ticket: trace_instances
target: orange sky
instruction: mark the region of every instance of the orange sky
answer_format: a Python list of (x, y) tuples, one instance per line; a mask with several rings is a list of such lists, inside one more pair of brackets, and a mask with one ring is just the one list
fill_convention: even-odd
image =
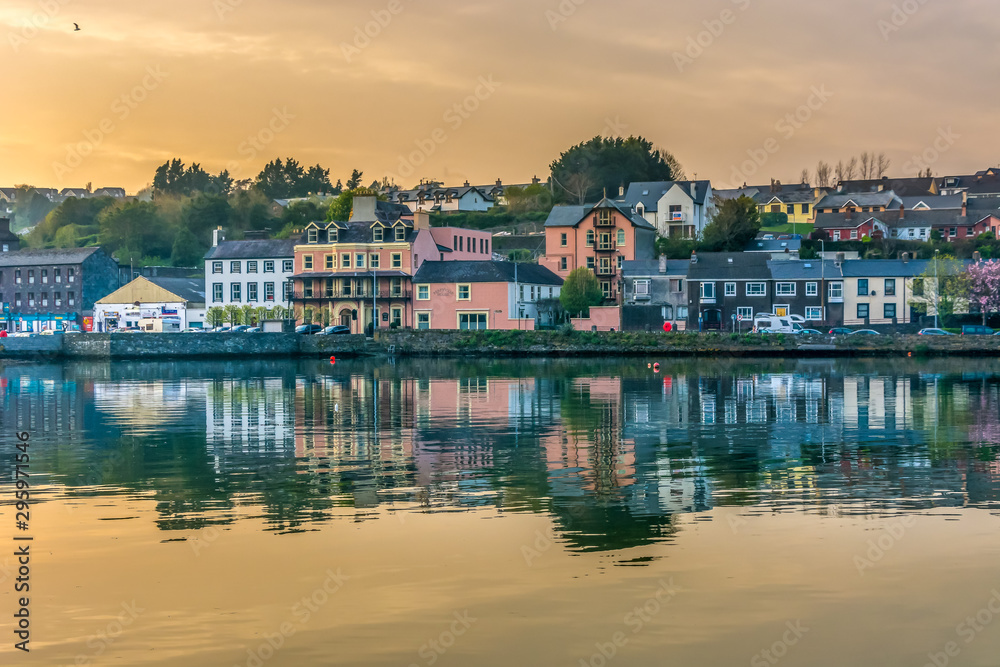
[[(600, 133), (639, 133), (674, 152), (689, 173), (726, 187), (734, 181), (796, 180), (802, 169), (869, 150), (885, 151), (892, 159), (891, 175), (912, 175), (919, 166), (912, 157), (926, 151), (935, 174), (975, 171), (1000, 162), (996, 131), (1000, 70), (995, 48), (1000, 19), (994, 0), (897, 1), (845, 0), (715, 0), (679, 3), (632, 0), (510, 0), (503, 2), (416, 0), (283, 0), (173, 0), (161, 3), (114, 0), (5, 0), (0, 7), (4, 83), (0, 115), (0, 186), (28, 182), (37, 186), (122, 186), (132, 193), (149, 182), (156, 166), (172, 156), (249, 178), (273, 157), (288, 156), (329, 167), (333, 182), (360, 167), (368, 180), (391, 174), (404, 187), (430, 176), (450, 182), (514, 182), (547, 175), (547, 166), (560, 150)], [(796, 111), (804, 122), (781, 120)], [(366, 27), (373, 38), (357, 38)]]

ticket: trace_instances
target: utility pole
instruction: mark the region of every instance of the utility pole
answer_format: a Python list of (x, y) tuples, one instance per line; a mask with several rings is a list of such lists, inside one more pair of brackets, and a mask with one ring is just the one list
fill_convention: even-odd
[(935, 254), (934, 258), (935, 262), (935, 328), (939, 327), (938, 313), (939, 309), (940, 283), (938, 276), (938, 258), (939, 250), (935, 248)]

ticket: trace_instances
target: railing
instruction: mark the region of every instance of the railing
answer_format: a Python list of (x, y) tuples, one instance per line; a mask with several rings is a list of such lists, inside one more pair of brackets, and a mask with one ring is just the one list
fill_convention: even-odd
[(595, 250), (601, 252), (613, 252), (617, 250), (616, 244), (612, 242), (613, 243), (597, 243), (595, 246)]
[(616, 225), (615, 221), (614, 216), (610, 216), (606, 219), (602, 219), (599, 215), (594, 215), (594, 222), (595, 226), (602, 227), (612, 227)]
[(595, 270), (596, 275), (601, 276), (614, 275), (618, 270), (613, 266), (598, 266)]
[[(346, 291), (342, 289), (326, 290), (325, 288), (315, 289), (310, 296), (306, 296), (304, 291), (297, 291), (292, 294), (292, 300), (308, 300), (353, 299), (373, 299), (373, 291), (370, 287), (366, 289), (362, 289)], [(376, 299), (411, 299), (413, 290), (406, 289), (394, 290), (380, 288), (374, 295)]]
[(673, 212), (668, 214), (667, 222), (670, 223), (687, 222), (687, 216), (685, 212)]

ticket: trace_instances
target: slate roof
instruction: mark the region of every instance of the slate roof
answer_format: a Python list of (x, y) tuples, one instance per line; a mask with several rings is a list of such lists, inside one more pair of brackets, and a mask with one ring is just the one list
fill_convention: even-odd
[(748, 186), (746, 187), (731, 189), (719, 189), (713, 190), (713, 196), (717, 197), (722, 200), (736, 199), (743, 195), (755, 199), (762, 191), (762, 189), (755, 187)]
[(608, 198), (604, 198), (596, 204), (589, 204), (581, 206), (573, 205), (562, 205), (554, 207), (546, 220), (545, 227), (569, 227), (576, 226), (588, 215), (597, 208), (613, 208), (628, 219), (637, 227), (646, 229), (655, 230), (654, 226), (639, 215), (632, 212), (629, 208), (621, 202), (617, 202)]
[(762, 253), (698, 253), (696, 262), (691, 262), (688, 272), (688, 279), (702, 281), (741, 280), (769, 280), (771, 275), (768, 265), (769, 257)]
[(707, 195), (711, 184), (710, 180), (699, 180), (695, 181), (674, 181), (640, 182), (630, 183), (623, 200), (630, 208), (634, 208), (641, 202), (646, 211), (656, 211), (658, 201), (677, 184), (690, 198), (691, 194), (691, 184), (695, 185), (695, 195), (692, 199), (699, 205), (705, 204)]
[(848, 217), (841, 213), (821, 213), (816, 215), (815, 229), (855, 228), (872, 219), (877, 220), (891, 228), (918, 226), (943, 227), (973, 225), (988, 216), (990, 212), (982, 212), (972, 211), (970, 215), (963, 217), (960, 209), (932, 210), (907, 210), (901, 219), (898, 210), (892, 209), (883, 212), (865, 213), (856, 212)]
[(448, 195), (458, 199), (472, 192), (477, 192), (484, 197), (484, 201), (493, 201), (493, 197), (489, 193), (489, 189), (485, 189), (471, 185), (456, 187), (428, 187), (397, 191), (387, 194), (391, 202), (399, 202), (408, 201), (415, 202), (420, 201), (421, 193), (425, 197), (424, 201), (445, 201)]
[[(886, 213), (873, 213), (869, 212), (865, 213), (856, 211), (848, 216), (843, 213), (816, 213), (815, 218), (814, 229), (841, 229), (846, 228), (851, 229), (856, 228), (873, 218), (882, 222)], [(895, 215), (898, 217), (898, 211)]]
[(842, 263), (841, 269), (843, 277), (878, 277), (917, 276), (925, 272), (928, 267), (933, 264), (933, 260), (911, 260), (905, 263), (901, 260), (884, 259), (880, 260), (847, 260)]
[(912, 196), (901, 196), (900, 199), (907, 212), (910, 211), (922, 203), (927, 205), (931, 210), (952, 209), (961, 209), (963, 202), (963, 197), (960, 193), (956, 195), (949, 195), (937, 196), (933, 195), (910, 197)]
[(933, 177), (891, 178), (885, 177), (881, 179), (855, 180), (840, 181), (837, 186), (842, 192), (849, 193), (878, 192), (881, 187), (881, 191), (893, 191), (899, 196), (926, 196), (931, 194), (937, 182), (941, 180)]
[(773, 279), (777, 281), (812, 280), (836, 278), (842, 276), (841, 268), (834, 261), (828, 260), (824, 262), (817, 260), (769, 260), (768, 265)]
[(662, 276), (669, 276), (673, 277), (682, 276), (687, 276), (691, 264), (689, 260), (667, 260), (666, 274), (661, 274), (659, 268), (659, 259), (655, 260), (631, 260), (623, 261), (622, 266), (622, 274), (627, 277)]
[(0, 254), (0, 266), (11, 267), (38, 265), (66, 265), (81, 264), (93, 254), (101, 250), (97, 247), (89, 247), (85, 248), (59, 249), (24, 249)]
[(194, 278), (150, 277), (148, 280), (158, 286), (182, 298), (189, 303), (205, 303), (205, 277)]
[(547, 268), (534, 264), (497, 261), (424, 261), (413, 278), (413, 283), (470, 283), (515, 282), (515, 266), (518, 283), (561, 286), (564, 280)]
[(274, 239), (263, 239), (259, 240), (221, 241), (219, 245), (209, 249), (204, 258), (208, 260), (239, 259), (292, 259), (294, 255), (294, 248), (297, 242), (293, 239), (282, 240)]
[(899, 207), (901, 201), (892, 190), (880, 192), (841, 192), (829, 194), (822, 199), (816, 204), (816, 208), (840, 208), (849, 202), (853, 202), (856, 206), (883, 206), (887, 208)]
[(772, 192), (770, 189), (761, 189), (755, 197), (754, 197), (758, 204), (763, 205), (776, 201), (785, 204), (792, 204), (811, 203), (817, 200), (814, 191), (811, 187), (805, 189), (794, 186), (789, 187), (784, 187), (779, 191)]
[(746, 252), (784, 252), (787, 248), (788, 252), (801, 250), (801, 239), (755, 239), (748, 243), (744, 250)]
[[(303, 232), (300, 238), (293, 242), (293, 246), (304, 245), (322, 245), (326, 243), (324, 231), (334, 225), (339, 231), (337, 244), (373, 244), (371, 227), (375, 221), (355, 221), (353, 222), (317, 222), (313, 223), (320, 231), (320, 241), (316, 244), (308, 244), (308, 230)], [(386, 227), (383, 243), (412, 242), (419, 231), (412, 227), (412, 222), (403, 219), (402, 224), (406, 227), (407, 231), (403, 241), (395, 241), (394, 232), (391, 226)], [(395, 221), (382, 221), (387, 225), (391, 225)]]

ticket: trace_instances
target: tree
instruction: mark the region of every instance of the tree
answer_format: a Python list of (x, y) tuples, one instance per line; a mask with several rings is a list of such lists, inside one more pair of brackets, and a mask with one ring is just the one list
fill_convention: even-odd
[(32, 227), (43, 221), (48, 214), (58, 206), (52, 202), (45, 196), (39, 193), (32, 187), (21, 185), (17, 188), (11, 224), (11, 229), (15, 231)]
[(891, 164), (891, 160), (886, 156), (884, 152), (880, 152), (876, 158), (875, 171), (875, 177), (880, 179), (885, 176), (888, 169)]
[(816, 183), (817, 187), (825, 188), (830, 186), (831, 168), (829, 164), (821, 160), (817, 165), (816, 172)]
[(838, 181), (845, 181), (854, 180), (856, 173), (858, 161), (856, 157), (852, 157), (846, 164), (843, 160), (839, 160), (835, 169), (835, 174)]
[(913, 308), (920, 313), (931, 314), (936, 310), (942, 319), (962, 310), (967, 307), (969, 294), (969, 276), (962, 261), (950, 255), (941, 255), (931, 260), (923, 273), (914, 279), (913, 296), (923, 298), (914, 301)]
[(106, 209), (98, 218), (100, 244), (112, 252), (126, 247), (141, 258), (152, 246), (150, 242), (153, 234), (159, 232), (160, 222), (156, 206), (151, 202), (132, 201)]
[(861, 153), (860, 164), (860, 178), (863, 180), (870, 180), (873, 176), (875, 161), (875, 157), (874, 153), (869, 153), (866, 151)]
[(242, 312), (240, 306), (233, 304), (229, 304), (224, 307), (225, 317), (226, 321), (230, 323), (230, 326), (236, 326), (241, 324)]
[(642, 137), (596, 137), (565, 150), (550, 166), (552, 175), (557, 188), (556, 197), (557, 201), (575, 201), (581, 203), (600, 196), (604, 191), (616, 195), (619, 186), (638, 181), (666, 181), (674, 179), (669, 161), (672, 156), (654, 148), (651, 142)]
[(349, 190), (354, 190), (360, 187), (361, 185), (363, 175), (363, 171), (359, 171), (358, 169), (353, 169), (351, 176), (348, 180), (345, 187)]
[(584, 267), (580, 267), (571, 271), (565, 280), (560, 293), (560, 303), (567, 312), (582, 314), (592, 306), (596, 306), (603, 302), (604, 296), (600, 283), (592, 271)]
[(98, 234), (98, 224), (97, 219), (101, 212), (115, 203), (115, 199), (108, 197), (99, 198), (70, 198), (66, 200), (54, 210), (30, 232), (28, 239), (29, 243), (32, 247), (51, 247), (59, 231), (64, 227), (72, 225), (78, 228), (74, 236), (79, 238)]
[(226, 169), (216, 176), (213, 176), (200, 167), (198, 163), (193, 163), (187, 168), (181, 160), (175, 158), (166, 162), (158, 167), (155, 172), (152, 186), (154, 195), (182, 195), (189, 196), (197, 192), (203, 192), (221, 195), (226, 195), (232, 190), (233, 180)]
[(199, 193), (183, 202), (180, 218), (180, 224), (182, 228), (188, 230), (203, 250), (207, 249), (211, 239), (212, 231), (218, 227), (226, 227), (229, 223), (232, 210), (226, 197), (212, 194)]
[(504, 197), (507, 203), (507, 210), (512, 213), (524, 213), (536, 211), (548, 211), (552, 209), (553, 201), (551, 194), (548, 188), (540, 184), (533, 184), (522, 188), (517, 186), (509, 186), (504, 191)]
[(331, 202), (327, 210), (326, 217), (326, 221), (336, 221), (345, 222), (349, 221), (353, 208), (353, 198), (356, 196), (376, 196), (382, 200), (387, 199), (383, 196), (379, 196), (373, 190), (363, 187), (344, 191), (336, 198)]
[(989, 315), (1000, 310), (1000, 261), (992, 260), (988, 261), (981, 261), (971, 264), (966, 270), (968, 278), (968, 298), (970, 305), (976, 306), (982, 314), (982, 322), (984, 326)]
[(225, 320), (226, 313), (222, 307), (216, 306), (212, 306), (207, 309), (206, 314), (206, 322), (213, 327), (218, 327), (222, 325)]
[(253, 181), (253, 188), (260, 191), (269, 199), (304, 197), (313, 194), (330, 192), (334, 189), (329, 180), (329, 171), (318, 164), (305, 169), (295, 160), (289, 157), (284, 162), (278, 158), (267, 164)]
[(186, 227), (182, 227), (177, 232), (172, 249), (171, 256), (171, 263), (175, 266), (181, 267), (188, 266), (188, 267), (197, 265), (205, 253), (205, 249), (198, 241), (190, 230)]
[(669, 167), (672, 175), (670, 180), (687, 180), (687, 177), (683, 168), (680, 162), (673, 154), (663, 147), (657, 147), (656, 149)]
[(756, 203), (753, 199), (744, 195), (734, 199), (721, 200), (716, 196), (715, 203), (716, 212), (712, 221), (703, 230), (704, 244), (709, 251), (721, 251), (740, 252), (756, 236), (761, 226), (760, 214)]
[(808, 168), (803, 168), (800, 175), (800, 183), (808, 186), (809, 180), (809, 172)]
[(241, 313), (241, 319), (243, 324), (248, 325), (254, 325), (254, 317), (256, 309), (255, 307), (249, 304), (245, 304), (240, 307)]

